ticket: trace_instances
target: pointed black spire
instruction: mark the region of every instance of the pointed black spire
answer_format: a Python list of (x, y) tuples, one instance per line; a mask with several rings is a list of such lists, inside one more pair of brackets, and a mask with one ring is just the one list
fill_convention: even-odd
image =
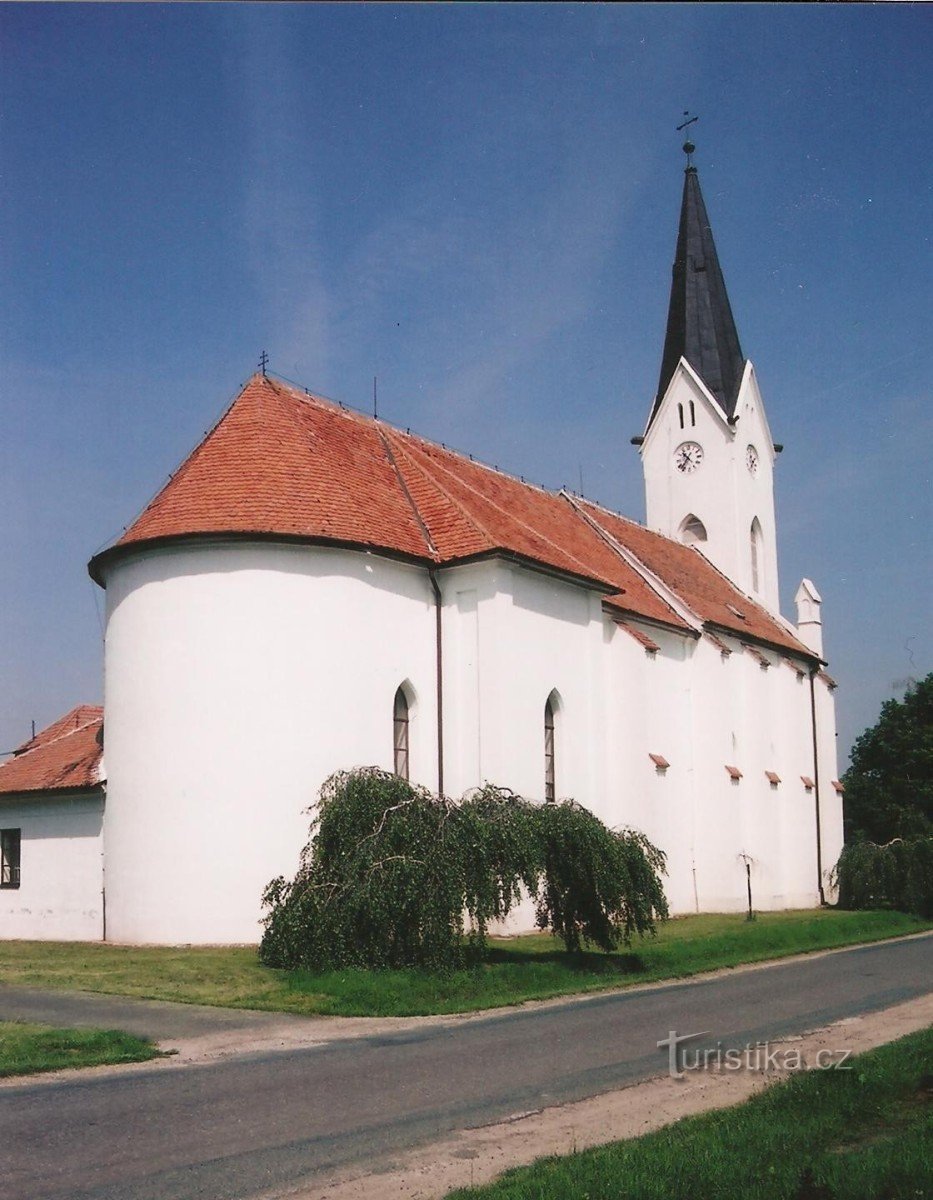
[(687, 360), (722, 406), (727, 416), (732, 417), (744, 367), (744, 360), (696, 171), (690, 160), (694, 147), (689, 140), (683, 145), (689, 161), (686, 169), (666, 334), (658, 390), (651, 416), (653, 418), (681, 357)]

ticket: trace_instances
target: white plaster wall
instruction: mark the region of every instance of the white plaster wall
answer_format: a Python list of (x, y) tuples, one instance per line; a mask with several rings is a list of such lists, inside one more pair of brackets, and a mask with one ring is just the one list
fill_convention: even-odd
[[(436, 788), (435, 633), (433, 601), (426, 570), (356, 552), (297, 546), (204, 544), (128, 557), (109, 576), (106, 663), (108, 801), (106, 818), (108, 933), (114, 940), (148, 942), (248, 942), (259, 937), (260, 892), (272, 876), (294, 872), (319, 784), (336, 768), (392, 763), (392, 698), (403, 680), (412, 690), (412, 779)], [(544, 790), (544, 704), (553, 690), (559, 697), (556, 737), (557, 793), (585, 803), (610, 825), (642, 829), (669, 856), (666, 889), (673, 912), (741, 910), (746, 903), (742, 850), (753, 856), (753, 898), (758, 909), (816, 903), (815, 811), (798, 778), (813, 771), (808, 689), (771, 651), (766, 672), (735, 638), (727, 660), (711, 642), (643, 626), (661, 647), (654, 657), (603, 613), (600, 594), (499, 559), (441, 571), (444, 646), (445, 790), (454, 797), (488, 780), (540, 800)], [(821, 724), (824, 866), (841, 840), (841, 813), (829, 780), (835, 777), (833, 699), (823, 687)], [(533, 913), (525, 904), (510, 929), (531, 928)], [(671, 767), (659, 775), (649, 757), (651, 751), (667, 758)], [(732, 785), (725, 764), (738, 765), (744, 778)], [(771, 790), (764, 770), (776, 770), (783, 783)]]
[[(658, 653), (651, 656), (630, 634), (610, 621), (612, 631), (607, 658), (611, 719), (608, 744), (612, 755), (611, 780), (612, 809), (607, 823), (639, 829), (668, 856), (665, 889), (670, 904), (677, 911), (693, 911), (693, 855), (696, 826), (690, 678), (694, 640), (645, 626), (643, 630), (660, 646)], [(671, 765), (660, 774), (649, 756), (652, 752), (663, 756)]]
[(434, 607), (426, 571), (359, 552), (287, 545), (202, 543), (192, 546), (143, 552), (115, 563), (108, 574), (105, 673), (108, 800), (106, 817), (108, 938), (129, 942), (253, 942), (260, 936), (260, 893), (272, 877), (295, 872), (320, 784), (333, 770), (371, 764), (392, 768), (392, 703), (397, 686), (407, 680), (416, 698), (411, 714), (412, 780), (436, 787)]
[(103, 795), (95, 793), (43, 797), (16, 796), (0, 798), (0, 828), (21, 828), (21, 887), (0, 889), (0, 937), (7, 939), (92, 941), (102, 938), (103, 845), (102, 841)]

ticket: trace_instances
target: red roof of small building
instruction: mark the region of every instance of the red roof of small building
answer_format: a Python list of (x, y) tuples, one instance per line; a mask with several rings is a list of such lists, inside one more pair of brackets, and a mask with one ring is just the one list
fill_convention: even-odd
[(0, 765), (0, 795), (50, 791), (97, 788), (100, 784), (100, 767), (103, 750), (103, 709), (98, 706), (83, 705), (75, 708), (14, 751), (13, 757)]
[[(501, 554), (578, 579), (603, 591), (612, 608), (685, 632), (696, 632), (667, 596), (617, 550), (620, 543), (702, 620), (813, 657), (781, 624), (738, 590), (697, 552), (597, 506), (539, 488), (442, 447), (269, 377), (257, 374), (248, 381), (226, 413), (116, 544), (93, 558), (88, 569), (103, 584), (107, 560), (135, 546), (198, 535), (273, 536), (368, 548), (431, 564), (449, 565), (476, 557)], [(747, 615), (744, 621), (733, 614), (737, 603)]]

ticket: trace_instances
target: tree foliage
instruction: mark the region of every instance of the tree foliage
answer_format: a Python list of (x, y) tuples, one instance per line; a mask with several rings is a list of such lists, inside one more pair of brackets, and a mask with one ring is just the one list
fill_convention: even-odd
[(863, 837), (879, 844), (898, 838), (909, 839), (933, 835), (933, 678), (932, 674), (909, 686), (902, 701), (891, 699), (883, 704), (878, 722), (859, 736), (851, 752), (851, 765), (843, 777), (845, 788), (844, 811), (847, 843)]
[(835, 869), (835, 882), (838, 887), (838, 903), (841, 908), (856, 909), (891, 908), (928, 918), (933, 917), (933, 837), (906, 839), (895, 839), (883, 846), (862, 839), (845, 846)]
[(667, 907), (660, 876), (665, 870), (665, 856), (641, 832), (609, 830), (593, 813), (571, 800), (535, 809), (540, 832), (539, 886), (536, 891), (536, 924), (543, 929), (551, 929), (571, 952), (591, 943), (609, 952), (633, 936), (653, 932), (655, 915), (667, 916)]
[(591, 944), (610, 951), (636, 934), (648, 933), (668, 911), (659, 875), (664, 872), (665, 856), (640, 833), (613, 831), (572, 800), (540, 807), (507, 790), (486, 785), (458, 804), (375, 768), (337, 773), (324, 784), (295, 879), (275, 878), (264, 891), (265, 925), (260, 960), (273, 967), (325, 969), (349, 966), (448, 968), (483, 957), (489, 923), (504, 918), (526, 893), (535, 899), (538, 927), (552, 928), (572, 951)]

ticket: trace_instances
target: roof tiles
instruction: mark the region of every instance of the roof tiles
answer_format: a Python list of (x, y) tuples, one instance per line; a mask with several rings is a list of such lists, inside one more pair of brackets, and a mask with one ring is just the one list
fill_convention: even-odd
[(11, 759), (0, 765), (0, 795), (5, 795), (65, 789), (84, 789), (98, 786), (102, 752), (103, 708), (84, 705), (77, 707), (18, 748)]
[[(447, 565), (482, 555), (503, 554), (579, 579), (602, 591), (612, 608), (685, 632), (696, 632), (674, 603), (677, 598), (701, 620), (813, 657), (772, 616), (742, 594), (698, 552), (590, 503), (546, 491), (425, 440), (271, 378), (257, 374), (250, 379), (226, 413), (116, 544), (91, 561), (92, 576), (104, 583), (106, 560), (138, 544), (193, 535), (268, 535), (367, 547), (431, 564)], [(637, 560), (634, 566), (619, 549), (619, 545)], [(735, 617), (737, 602), (747, 618)]]

